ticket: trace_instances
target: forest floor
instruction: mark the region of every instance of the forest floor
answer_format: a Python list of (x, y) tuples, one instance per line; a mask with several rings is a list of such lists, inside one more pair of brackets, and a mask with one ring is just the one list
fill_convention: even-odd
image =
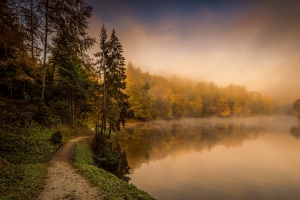
[(98, 187), (92, 187), (83, 176), (80, 175), (77, 170), (72, 167), (69, 162), (71, 158), (73, 149), (76, 142), (83, 139), (88, 137), (79, 137), (74, 139), (67, 142), (54, 156), (51, 160), (45, 182), (46, 183), (44, 189), (40, 195), (39, 194), (38, 200), (54, 200), (52, 199), (61, 200), (61, 199), (68, 200), (79, 200), (84, 199), (97, 200), (103, 199), (98, 191)]

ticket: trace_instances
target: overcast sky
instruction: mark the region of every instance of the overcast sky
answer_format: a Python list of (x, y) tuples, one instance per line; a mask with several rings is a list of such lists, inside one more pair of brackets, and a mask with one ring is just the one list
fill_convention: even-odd
[[(250, 90), (258, 91), (282, 102), (292, 101), (300, 97), (300, 1), (292, 0), (279, 1), (274, 0), (266, 1), (260, 0), (242, 1), (208, 0), (204, 1), (154, 0), (145, 1), (141, 0), (93, 0), (87, 0), (88, 4), (94, 7), (89, 33), (99, 41), (99, 32), (104, 22), (109, 35), (114, 27), (118, 37), (123, 46), (126, 63), (131, 62), (135, 66), (152, 74), (167, 75), (175, 74), (182, 77), (187, 77), (199, 81), (212, 81), (220, 86), (226, 86), (230, 84), (244, 85)], [(96, 45), (93, 52), (100, 51)]]

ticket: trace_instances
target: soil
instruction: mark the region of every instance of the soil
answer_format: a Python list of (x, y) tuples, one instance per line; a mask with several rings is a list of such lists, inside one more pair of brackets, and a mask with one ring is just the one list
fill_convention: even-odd
[(97, 187), (93, 187), (88, 183), (86, 179), (81, 176), (77, 171), (77, 170), (70, 166), (69, 162), (71, 157), (75, 142), (87, 137), (79, 137), (68, 142), (58, 151), (50, 161), (50, 165), (48, 169), (48, 173), (45, 182), (45, 187), (44, 189), (38, 198), (38, 200), (87, 200), (85, 199), (94, 200), (99, 200), (103, 199), (97, 190)]

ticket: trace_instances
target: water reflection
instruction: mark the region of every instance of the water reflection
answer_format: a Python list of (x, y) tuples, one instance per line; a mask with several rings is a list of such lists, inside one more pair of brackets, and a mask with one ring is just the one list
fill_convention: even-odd
[(290, 132), (296, 139), (300, 139), (300, 125), (296, 126), (292, 126), (290, 130)]
[(254, 140), (260, 135), (265, 133), (266, 128), (261, 125), (257, 126), (246, 122), (234, 123), (231, 121), (226, 121), (218, 122), (205, 120), (192, 123), (191, 121), (184, 120), (180, 121), (156, 122), (142, 124), (135, 128), (129, 128), (118, 134), (115, 140), (116, 143), (120, 144), (121, 148), (125, 150), (127, 155), (127, 159), (132, 170), (139, 167), (142, 163), (146, 163), (151, 160), (161, 160), (169, 155), (174, 156), (193, 151), (200, 152), (204, 150), (209, 150), (218, 145), (222, 145), (226, 147), (233, 147), (242, 145), (243, 141), (248, 140)]
[(300, 150), (299, 139), (299, 125), (295, 117), (263, 118), (252, 119), (248, 118), (234, 120), (230, 119), (217, 120), (213, 119), (191, 120), (147, 123), (134, 128), (129, 128), (115, 136), (115, 142), (119, 143), (122, 149), (126, 151), (128, 162), (131, 169), (130, 182), (145, 190), (158, 199), (299, 199), (300, 193)]

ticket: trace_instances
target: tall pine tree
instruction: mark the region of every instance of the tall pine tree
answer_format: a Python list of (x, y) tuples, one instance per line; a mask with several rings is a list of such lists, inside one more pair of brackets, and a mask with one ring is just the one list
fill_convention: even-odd
[(102, 119), (102, 127), (101, 131), (102, 133), (106, 131), (106, 123), (109, 122), (109, 137), (112, 130), (119, 129), (121, 122), (124, 126), (126, 114), (128, 109), (127, 96), (123, 91), (126, 87), (126, 83), (125, 81), (126, 77), (125, 72), (125, 60), (121, 53), (123, 53), (122, 46), (119, 40), (116, 36), (116, 32), (113, 30), (109, 41), (106, 41), (107, 37), (106, 30), (104, 26), (102, 26), (100, 37), (100, 47), (101, 51), (94, 55), (98, 58), (97, 63), (97, 69), (99, 76), (101, 80), (103, 100)]

